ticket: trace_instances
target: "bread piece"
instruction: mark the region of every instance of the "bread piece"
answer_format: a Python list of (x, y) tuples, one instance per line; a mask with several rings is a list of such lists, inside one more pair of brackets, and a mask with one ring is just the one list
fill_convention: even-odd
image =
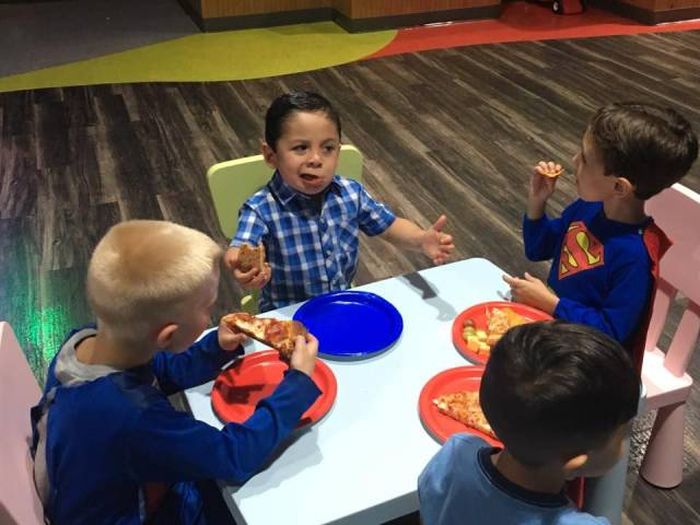
[(264, 268), (266, 254), (265, 253), (265, 249), (263, 244), (255, 246), (245, 243), (239, 247), (238, 258), (238, 266), (241, 271), (247, 272), (254, 268), (261, 270)]

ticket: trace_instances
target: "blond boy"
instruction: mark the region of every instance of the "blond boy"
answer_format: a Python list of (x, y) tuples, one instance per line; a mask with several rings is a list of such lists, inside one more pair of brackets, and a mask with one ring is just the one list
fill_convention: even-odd
[(222, 325), (195, 343), (196, 339), (208, 325), (217, 295), (222, 249), (204, 233), (165, 221), (129, 221), (113, 226), (95, 248), (88, 271), (87, 291), (98, 325), (72, 331), (49, 367), (43, 398), (32, 410), (35, 480), (47, 517), (53, 524), (108, 523), (203, 523), (208, 510), (204, 508), (197, 484), (215, 478), (241, 483), (255, 473), (321, 392), (309, 377), (314, 368), (317, 340), (298, 338), (289, 373), (273, 394), (259, 404), (253, 416), (243, 424), (227, 424), (221, 431), (173, 409), (165, 396), (213, 379), (225, 364), (242, 353), (241, 343), (246, 337)]

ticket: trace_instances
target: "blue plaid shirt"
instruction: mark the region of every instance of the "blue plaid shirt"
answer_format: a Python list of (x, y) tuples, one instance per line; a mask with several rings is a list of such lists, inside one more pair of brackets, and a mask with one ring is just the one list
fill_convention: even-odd
[(322, 206), (319, 211), (320, 200), (298, 193), (285, 183), (276, 171), (269, 183), (246, 201), (239, 212), (238, 230), (230, 245), (236, 247), (244, 243), (258, 244), (262, 241), (265, 246), (267, 259), (272, 271), (271, 281), (261, 291), (260, 311), (265, 311), (302, 301), (325, 292), (348, 289), (357, 270), (359, 243), (359, 230), (370, 236), (381, 234), (394, 222), (395, 216), (385, 205), (373, 199), (360, 183), (336, 175), (322, 197)]

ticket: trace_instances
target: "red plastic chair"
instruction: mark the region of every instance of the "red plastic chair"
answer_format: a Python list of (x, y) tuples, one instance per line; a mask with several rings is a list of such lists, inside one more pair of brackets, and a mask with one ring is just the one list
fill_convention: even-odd
[(31, 525), (44, 523), (42, 506), (35, 489), (33, 478), (33, 462), (29, 453), (29, 446), (31, 435), (29, 412), (31, 406), (35, 405), (41, 396), (41, 391), (10, 325), (6, 322), (0, 322), (0, 412), (2, 416), (2, 432), (0, 432), (0, 450), (2, 469), (0, 480), (0, 523), (9, 524)]
[[(693, 380), (686, 371), (700, 334), (700, 228), (700, 195), (677, 183), (648, 201), (646, 210), (674, 243), (660, 262), (660, 277), (645, 345), (646, 349), (642, 369), (642, 378), (646, 393), (644, 410), (658, 410), (640, 472), (644, 479), (654, 485), (665, 488), (675, 487), (682, 482), (683, 450), (686, 403)], [(669, 308), (678, 294), (687, 298), (687, 305), (666, 352), (659, 349), (657, 345), (667, 319)]]

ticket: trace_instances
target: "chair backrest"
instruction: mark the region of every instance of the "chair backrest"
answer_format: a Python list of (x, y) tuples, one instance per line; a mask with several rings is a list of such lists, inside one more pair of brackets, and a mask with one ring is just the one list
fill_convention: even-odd
[[(256, 155), (214, 164), (207, 172), (207, 178), (215, 209), (222, 233), (229, 239), (235, 234), (238, 222), (238, 211), (246, 200), (254, 193), (265, 185), (272, 175), (272, 169), (266, 164), (262, 155)], [(337, 172), (346, 177), (362, 182), (362, 167), (363, 161), (362, 154), (353, 146), (344, 144), (341, 148)]]
[(35, 489), (33, 478), (33, 463), (29, 453), (29, 445), (31, 433), (29, 410), (40, 399), (41, 391), (21, 349), (10, 325), (5, 322), (0, 322), (0, 412), (2, 419), (2, 431), (0, 431), (0, 463), (2, 470), (0, 477), (0, 522), (34, 525), (44, 523), (42, 506)]
[(687, 306), (683, 314), (667, 351), (664, 366), (676, 376), (682, 376), (686, 370), (700, 332), (700, 226), (700, 195), (680, 184), (676, 184), (648, 200), (645, 210), (674, 243), (660, 262), (660, 279), (646, 341), (646, 350), (652, 350), (656, 347), (666, 321), (671, 304), (678, 293), (687, 298)]

